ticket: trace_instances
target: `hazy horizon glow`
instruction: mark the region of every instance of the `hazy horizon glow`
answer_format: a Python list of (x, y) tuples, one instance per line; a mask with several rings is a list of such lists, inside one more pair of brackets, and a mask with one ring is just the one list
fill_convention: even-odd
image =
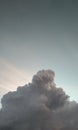
[(26, 84), (31, 81), (31, 79), (30, 75), (26, 70), (26, 74), (24, 70), (24, 72), (13, 65), (6, 60), (1, 58), (0, 59), (0, 78), (1, 76), (0, 81), (0, 97), (1, 97), (6, 93), (10, 91), (15, 91), (16, 90), (18, 86), (22, 86)]

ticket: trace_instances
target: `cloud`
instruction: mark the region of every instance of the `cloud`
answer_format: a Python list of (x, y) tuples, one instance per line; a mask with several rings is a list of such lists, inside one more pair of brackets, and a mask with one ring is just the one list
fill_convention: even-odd
[(2, 102), (2, 108), (0, 112), (0, 130), (78, 130), (78, 108), (78, 104), (74, 101), (69, 101), (68, 98), (69, 96), (64, 92), (62, 88), (57, 88), (55, 82), (54, 84), (54, 79), (55, 75), (54, 71), (50, 70), (43, 70), (38, 72), (34, 75), (32, 79), (32, 82), (22, 87), (18, 87), (17, 89), (18, 90), (13, 92), (9, 92), (5, 95), (4, 95), (1, 102)]
[(19, 86), (21, 83), (22, 85), (25, 84), (27, 82), (29, 82), (30, 78), (30, 76), (27, 71), (26, 73), (19, 69), (8, 61), (2, 58), (0, 58), (0, 88), (6, 89), (5, 90), (5, 92), (9, 91), (13, 91), (16, 90), (17, 86)]

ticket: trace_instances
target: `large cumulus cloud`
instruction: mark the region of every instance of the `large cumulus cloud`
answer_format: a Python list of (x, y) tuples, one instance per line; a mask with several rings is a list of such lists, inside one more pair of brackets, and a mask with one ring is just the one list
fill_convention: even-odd
[(17, 90), (17, 91), (6, 93), (8, 94), (4, 95), (1, 102), (2, 102), (2, 108), (0, 111), (0, 130), (78, 130), (78, 104), (74, 101), (70, 102), (68, 99), (69, 96), (64, 92), (62, 88), (57, 88), (55, 82), (54, 84), (54, 79), (55, 75), (54, 71), (50, 70), (43, 70), (38, 72), (37, 73), (37, 74), (33, 76), (32, 81), (32, 82), (22, 87), (18, 87)]

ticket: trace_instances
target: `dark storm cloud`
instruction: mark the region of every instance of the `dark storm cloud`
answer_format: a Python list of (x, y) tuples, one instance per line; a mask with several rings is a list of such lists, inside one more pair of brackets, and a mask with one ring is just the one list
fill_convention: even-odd
[(41, 70), (43, 71), (39, 71), (36, 75), (33, 76), (32, 83), (29, 83), (29, 84), (22, 87), (18, 87), (17, 90), (17, 91), (7, 93), (7, 94), (3, 96), (2, 101), (2, 108), (0, 112), (0, 130), (77, 130), (78, 128), (78, 105), (75, 101), (71, 102), (68, 99), (68, 95), (66, 95), (62, 88), (57, 88), (54, 82), (54, 78), (55, 74), (54, 71), (50, 70)]

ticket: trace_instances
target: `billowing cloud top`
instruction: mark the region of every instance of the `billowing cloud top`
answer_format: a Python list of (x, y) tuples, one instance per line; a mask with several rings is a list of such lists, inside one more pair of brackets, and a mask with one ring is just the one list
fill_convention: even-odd
[(32, 82), (22, 87), (18, 87), (17, 90), (17, 91), (6, 93), (8, 94), (4, 95), (1, 102), (2, 102), (2, 108), (0, 111), (0, 130), (78, 130), (78, 104), (74, 101), (70, 102), (68, 99), (69, 96), (64, 92), (62, 88), (57, 88), (54, 82), (55, 73), (51, 70), (41, 70), (43, 71), (39, 71), (36, 75), (33, 76), (32, 81)]

